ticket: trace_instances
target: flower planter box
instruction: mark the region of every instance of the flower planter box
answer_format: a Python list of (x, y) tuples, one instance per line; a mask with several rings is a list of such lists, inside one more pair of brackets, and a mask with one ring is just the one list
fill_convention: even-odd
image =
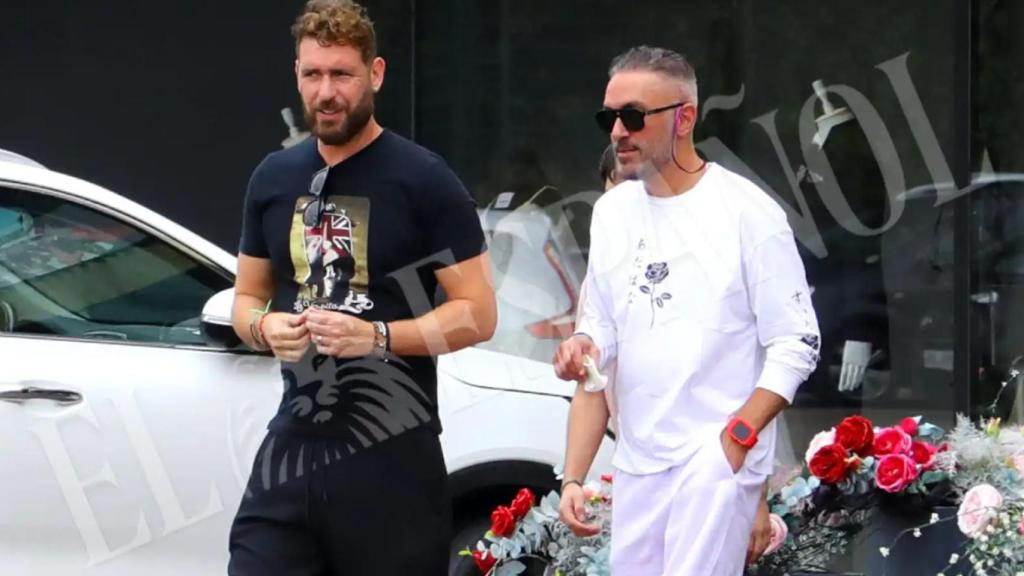
[[(867, 549), (867, 562), (865, 568), (865, 574), (899, 576), (969, 573), (971, 568), (964, 558), (951, 568), (947, 569), (951, 553), (962, 551), (966, 538), (957, 527), (956, 518), (957, 508), (952, 506), (938, 506), (929, 511), (913, 513), (900, 512), (882, 507), (878, 509), (872, 522), (866, 529)], [(897, 538), (901, 532), (922, 525), (921, 536), (916, 538), (910, 531)], [(932, 513), (938, 514), (940, 522), (928, 524)], [(882, 547), (889, 549), (889, 557), (884, 557), (878, 550)]]

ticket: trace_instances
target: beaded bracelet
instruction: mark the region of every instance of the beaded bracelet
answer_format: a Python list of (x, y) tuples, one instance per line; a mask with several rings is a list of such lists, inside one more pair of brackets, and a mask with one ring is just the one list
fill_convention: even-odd
[(270, 310), (272, 300), (268, 300), (264, 308), (260, 309), (256, 308), (250, 309), (251, 317), (249, 324), (250, 334), (254, 342), (258, 348), (270, 349), (265, 339), (263, 329), (263, 322)]
[(269, 314), (264, 312), (260, 317), (256, 324), (256, 330), (258, 337), (257, 343), (264, 347), (268, 347), (263, 327), (263, 323), (266, 319)]

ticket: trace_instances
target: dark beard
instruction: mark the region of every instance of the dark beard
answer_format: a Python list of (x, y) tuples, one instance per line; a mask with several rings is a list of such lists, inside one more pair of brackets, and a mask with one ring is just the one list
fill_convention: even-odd
[(303, 108), (305, 121), (312, 134), (324, 144), (332, 146), (340, 146), (346, 144), (365, 128), (374, 113), (374, 100), (372, 91), (367, 90), (360, 102), (346, 114), (345, 118), (337, 128), (325, 129), (318, 123), (314, 112), (304, 106)]

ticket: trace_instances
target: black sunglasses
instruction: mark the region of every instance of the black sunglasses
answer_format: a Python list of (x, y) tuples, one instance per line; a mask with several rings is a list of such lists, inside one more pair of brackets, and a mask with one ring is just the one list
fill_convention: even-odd
[(642, 130), (645, 126), (645, 117), (654, 114), (679, 107), (685, 105), (685, 102), (678, 102), (670, 105), (645, 111), (637, 108), (628, 106), (620, 109), (613, 109), (605, 108), (600, 110), (595, 114), (595, 118), (600, 128), (605, 132), (610, 134), (614, 127), (616, 119), (621, 119), (624, 127), (631, 132), (637, 132)]
[(314, 196), (314, 200), (309, 203), (305, 208), (303, 214), (303, 224), (307, 227), (317, 227), (322, 219), (325, 207), (325, 202), (322, 196), (323, 189), (327, 178), (329, 167), (326, 167), (314, 173), (310, 186), (310, 194)]

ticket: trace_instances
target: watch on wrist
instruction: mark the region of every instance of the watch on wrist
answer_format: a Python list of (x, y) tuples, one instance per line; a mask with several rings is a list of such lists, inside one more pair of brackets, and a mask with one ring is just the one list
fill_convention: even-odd
[(733, 417), (726, 426), (726, 433), (732, 440), (744, 447), (749, 449), (756, 445), (758, 441), (757, 431), (746, 421), (738, 417)]
[(384, 361), (388, 361), (388, 354), (390, 350), (390, 337), (388, 325), (384, 322), (375, 320), (372, 324), (374, 329), (374, 340), (372, 353), (373, 357)]

